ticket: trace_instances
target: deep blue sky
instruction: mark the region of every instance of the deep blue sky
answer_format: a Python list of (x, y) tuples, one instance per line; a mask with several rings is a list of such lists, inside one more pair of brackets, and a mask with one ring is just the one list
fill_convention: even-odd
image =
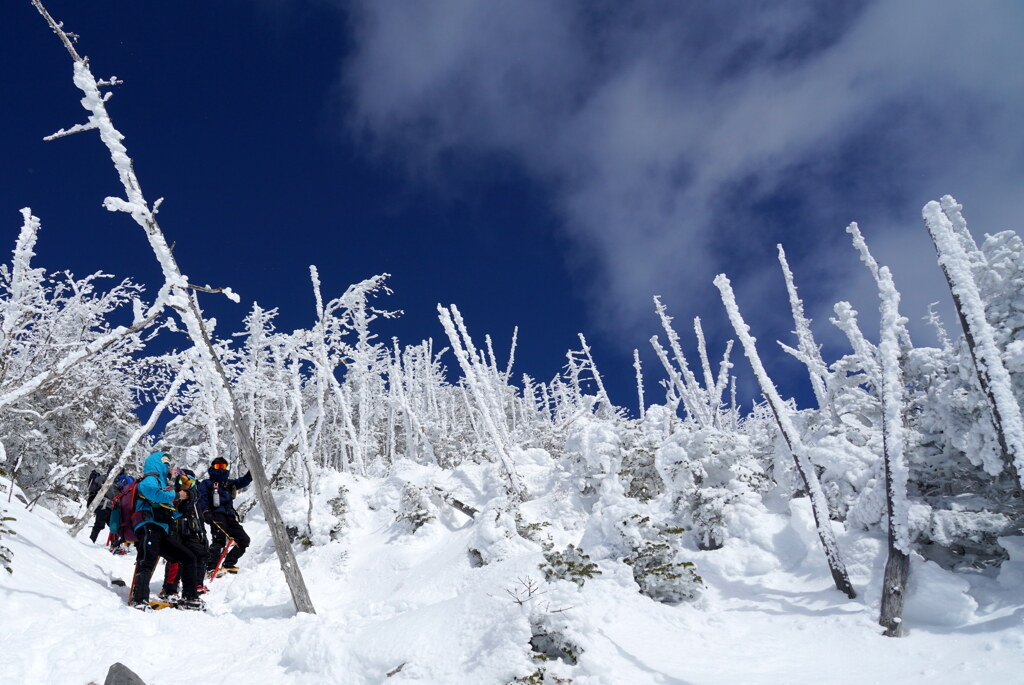
[[(50, 0), (48, 9), (76, 34), (97, 75), (123, 79), (109, 105), (150, 201), (165, 196), (160, 222), (193, 283), (230, 286), (244, 298), (240, 307), (211, 296), (204, 305), (221, 319), (220, 334), (234, 332), (253, 301), (280, 309), (279, 329), (308, 326), (314, 313), (307, 266), (317, 264), (328, 299), (369, 275), (388, 271), (395, 294), (379, 303), (406, 313), (379, 331), (411, 344), (429, 336), (444, 343), (435, 304), (457, 303), (477, 339), (490, 332), (503, 356), (514, 325), (521, 327), (517, 369), (545, 380), (557, 373), (580, 331), (586, 334), (617, 403), (635, 405), (631, 349), (642, 349), (650, 398), (661, 374), (646, 342), (657, 326), (649, 298), (661, 294), (688, 342), (688, 319), (703, 316), (716, 358), (729, 332), (710, 278), (727, 271), (782, 392), (807, 398), (805, 375), (771, 348), (791, 330), (774, 244), (783, 241), (821, 338), (831, 351), (844, 352), (826, 319), (834, 301), (847, 298), (863, 311), (868, 337), (878, 305), (842, 229), (856, 219), (882, 263), (892, 264), (919, 345), (933, 340), (918, 322), (928, 301), (948, 300), (919, 220), (923, 203), (950, 192), (963, 202), (976, 234), (1018, 227), (1024, 174), (1023, 11), (1019, 3), (865, 2), (795, 2), (753, 9), (746, 3), (582, 3), (535, 0), (514, 3), (285, 1), (180, 3)], [(105, 151), (93, 133), (44, 144), (42, 136), (83, 120), (67, 55), (27, 0), (9, 0), (0, 7), (0, 67), (7, 94), (0, 116), (0, 237), (12, 248), (24, 205), (42, 218), (39, 265), (84, 274), (100, 269), (152, 283), (157, 269), (139, 228), (99, 206), (104, 196), (121, 192)]]

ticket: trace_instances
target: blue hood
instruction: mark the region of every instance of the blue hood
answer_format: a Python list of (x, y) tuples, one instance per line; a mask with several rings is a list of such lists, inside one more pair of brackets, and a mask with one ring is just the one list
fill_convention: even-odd
[(168, 475), (169, 473), (167, 465), (162, 462), (161, 458), (168, 453), (162, 452), (154, 452), (147, 457), (144, 463), (143, 473), (157, 473), (160, 481), (160, 487), (165, 487), (168, 481)]

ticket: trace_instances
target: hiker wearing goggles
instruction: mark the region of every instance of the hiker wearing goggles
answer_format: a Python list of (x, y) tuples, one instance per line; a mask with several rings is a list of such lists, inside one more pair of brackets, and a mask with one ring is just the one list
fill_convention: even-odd
[(247, 487), (252, 481), (252, 476), (248, 472), (242, 477), (235, 479), (230, 478), (230, 471), (226, 460), (220, 457), (216, 457), (208, 470), (209, 478), (200, 483), (197, 502), (202, 519), (211, 527), (211, 545), (209, 551), (209, 560), (219, 559), (228, 539), (233, 540), (234, 544), (223, 560), (223, 571), (236, 574), (239, 559), (245, 552), (250, 543), (250, 538), (242, 527), (233, 505), (238, 490)]
[[(205, 594), (206, 588), (202, 581), (208, 568), (208, 539), (198, 507), (198, 484), (194, 471), (178, 468), (174, 482), (178, 498), (175, 505), (178, 515), (171, 524), (171, 535), (181, 544), (192, 552), (196, 557), (196, 589), (198, 594)], [(159, 596), (161, 600), (172, 601), (179, 595), (179, 587), (182, 581), (180, 564), (168, 563), (165, 572), (164, 584)]]

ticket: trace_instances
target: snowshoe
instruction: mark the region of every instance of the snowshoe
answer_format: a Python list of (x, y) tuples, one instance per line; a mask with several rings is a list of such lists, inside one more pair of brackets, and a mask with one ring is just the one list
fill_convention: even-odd
[(225, 573), (232, 574), (237, 574), (240, 568), (236, 567), (225, 567), (221, 570)]
[(160, 610), (175, 607), (177, 603), (171, 602), (154, 600), (149, 602), (149, 604), (152, 610)]
[(158, 599), (162, 601), (167, 602), (173, 603), (179, 600), (180, 596), (176, 589), (172, 590), (166, 589), (162, 589), (158, 595)]
[(183, 610), (200, 611), (206, 611), (206, 606), (204, 601), (200, 597), (188, 598), (183, 599), (176, 604), (176, 608)]

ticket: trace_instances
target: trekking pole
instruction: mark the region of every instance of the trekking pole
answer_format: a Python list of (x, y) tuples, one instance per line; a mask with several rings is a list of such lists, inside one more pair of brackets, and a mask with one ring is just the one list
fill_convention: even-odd
[[(132, 582), (129, 590), (127, 602), (129, 606), (131, 605), (136, 585), (136, 581), (138, 576), (139, 561), (136, 560), (132, 577)], [(158, 555), (153, 569), (159, 564), (160, 558)]]
[(236, 544), (233, 537), (232, 537), (215, 521), (210, 521), (214, 525), (222, 532), (226, 539), (226, 543), (214, 570), (210, 574), (210, 584), (216, 577), (220, 570), (222, 564), (232, 544)]
[(129, 590), (127, 600), (127, 604), (131, 605), (136, 585), (136, 581), (138, 573), (138, 561), (135, 561), (134, 568), (132, 576), (132, 581)]

